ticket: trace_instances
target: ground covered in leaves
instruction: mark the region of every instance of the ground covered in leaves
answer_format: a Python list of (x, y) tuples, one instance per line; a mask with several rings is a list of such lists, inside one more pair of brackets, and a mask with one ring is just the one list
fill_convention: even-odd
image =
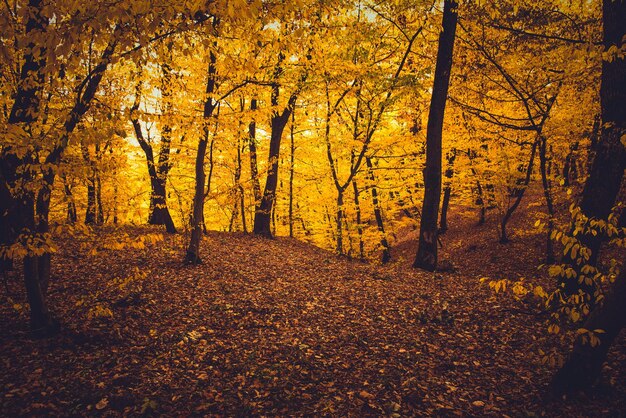
[[(539, 349), (557, 348), (566, 352), (567, 346), (556, 337), (546, 337), (543, 314), (530, 303), (516, 301), (508, 296), (496, 296), (477, 280), (483, 276), (497, 278), (539, 275), (543, 237), (519, 233), (509, 246), (497, 244), (494, 226), (473, 227), (471, 219), (453, 215), (450, 230), (443, 239), (443, 256), (454, 261), (456, 272), (426, 273), (409, 268), (416, 243), (409, 238), (394, 250), (395, 264), (383, 266), (345, 259), (293, 239), (281, 238), (270, 241), (241, 234), (209, 233), (202, 242), (203, 265), (187, 267), (181, 263), (186, 238), (181, 235), (170, 236), (141, 248), (129, 248), (128, 243), (158, 229), (127, 228), (124, 249), (115, 249), (113, 236), (102, 231), (90, 246), (72, 239), (61, 240), (59, 252), (53, 259), (54, 276), (48, 300), (63, 323), (62, 333), (53, 339), (34, 340), (29, 337), (21, 283), (11, 275), (0, 305), (0, 415), (107, 416), (130, 415), (335, 416), (626, 416), (626, 367), (624, 334), (610, 353), (602, 388), (591, 395), (556, 400), (543, 396), (554, 368), (540, 363)], [(530, 230), (518, 222), (518, 231)]]

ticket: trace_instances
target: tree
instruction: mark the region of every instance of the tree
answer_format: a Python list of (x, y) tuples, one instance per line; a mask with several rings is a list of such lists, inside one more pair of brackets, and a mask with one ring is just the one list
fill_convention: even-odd
[(442, 150), (442, 135), (445, 107), (447, 99), (450, 75), (452, 65), (453, 51), (458, 15), (457, 11), (458, 3), (453, 0), (445, 0), (443, 13), (442, 28), (440, 36), (427, 128), (426, 157), (426, 165), (424, 169), (424, 179), (425, 187), (418, 248), (413, 267), (434, 271), (437, 265), (437, 241), (438, 234), (437, 227), (441, 188)]
[(308, 72), (304, 70), (295, 88), (290, 95), (285, 106), (281, 110), (277, 109), (279, 102), (280, 90), (281, 88), (280, 79), (283, 73), (283, 63), (285, 56), (283, 52), (279, 52), (278, 60), (274, 69), (274, 73), (271, 85), (271, 105), (273, 109), (271, 119), (271, 132), (268, 161), (269, 168), (263, 193), (260, 201), (257, 205), (255, 210), (254, 227), (253, 232), (257, 235), (263, 236), (267, 238), (272, 238), (271, 225), (271, 217), (276, 197), (276, 193), (278, 182), (278, 175), (280, 147), (284, 130), (294, 109), (299, 95), (308, 77)]
[[(204, 101), (203, 114), (203, 131), (198, 143), (195, 162), (195, 190), (192, 208), (193, 208), (191, 220), (191, 235), (185, 258), (185, 262), (191, 264), (198, 264), (201, 262), (200, 253), (200, 243), (202, 235), (202, 223), (204, 219), (205, 179), (204, 165), (208, 142), (211, 135), (211, 125), (215, 110), (217, 109), (219, 101), (215, 99), (215, 95), (217, 87), (216, 82), (216, 68), (217, 58), (216, 53), (217, 45), (217, 41), (213, 41), (213, 47), (209, 52), (209, 61), (207, 73), (206, 90), (206, 96)], [(212, 22), (213, 29), (217, 29), (219, 22), (218, 17), (213, 17)]]
[[(142, 94), (142, 82), (138, 81), (135, 91), (135, 99), (131, 111), (131, 120), (136, 138), (145, 155), (151, 187), (150, 202), (150, 209), (148, 223), (154, 225), (165, 225), (167, 233), (175, 233), (176, 229), (167, 204), (167, 194), (166, 187), (168, 174), (171, 168), (170, 158), (171, 128), (168, 122), (164, 122), (161, 129), (160, 146), (157, 162), (155, 160), (153, 143), (149, 134), (145, 136), (137, 114), (140, 106)], [(167, 112), (171, 110), (171, 69), (168, 63), (161, 64), (162, 78), (161, 89), (163, 116), (167, 117)]]
[(622, 260), (622, 268), (620, 276), (616, 279), (611, 291), (604, 301), (602, 305), (593, 310), (582, 326), (568, 359), (552, 378), (551, 389), (556, 394), (570, 393), (591, 388), (598, 380), (609, 349), (619, 333), (626, 324), (626, 256)]
[[(146, 26), (138, 28), (129, 21), (151, 22), (155, 20), (150, 14), (162, 9), (158, 7), (129, 12), (129, 4), (115, 4), (103, 11), (100, 4), (70, 5), (60, 2), (47, 3), (39, 0), (30, 0), (28, 4), (15, 7), (24, 13), (12, 21), (17, 60), (14, 64), (21, 68), (10, 113), (5, 124), (0, 162), (2, 169), (0, 192), (3, 198), (0, 209), (8, 223), (0, 227), (5, 254), (24, 254), (24, 278), (31, 314), (31, 328), (43, 336), (58, 330), (58, 323), (50, 313), (45, 298), (50, 275), (50, 260), (52, 245), (49, 230), (50, 204), (58, 167), (77, 127), (89, 111), (98, 92), (102, 80), (112, 62), (130, 56), (144, 46), (170, 35), (169, 27)], [(170, 9), (173, 15), (159, 14), (165, 21), (179, 22), (180, 10)], [(28, 151), (29, 147), (41, 151), (36, 154)], [(59, 108), (60, 112), (46, 111)], [(24, 58), (20, 67), (20, 56)]]
[[(626, 1), (603, 0), (603, 44), (608, 56), (603, 60), (600, 92), (602, 116), (602, 127), (596, 155), (584, 189), (581, 204), (581, 212), (590, 219), (606, 219), (611, 211), (623, 180), (626, 163), (626, 145), (624, 140), (626, 133), (626, 59), (617, 52), (623, 45), (625, 31), (623, 23), (626, 19)], [(589, 388), (596, 383), (609, 348), (621, 329), (626, 325), (626, 256), (622, 260), (622, 270), (612, 287), (612, 291), (599, 306), (592, 311), (583, 326), (585, 330), (594, 333), (598, 330), (603, 330), (598, 336), (599, 344), (592, 344), (586, 333), (580, 333), (568, 360), (552, 379), (552, 390), (559, 394)], [(579, 239), (591, 252), (588, 262), (594, 265), (599, 254), (601, 242), (601, 234), (594, 234), (590, 232), (581, 234)]]
[(440, 222), (439, 229), (439, 234), (445, 234), (448, 228), (447, 215), (449, 204), (452, 188), (451, 184), (451, 180), (454, 174), (454, 162), (456, 158), (457, 153), (455, 148), (453, 148), (447, 153), (446, 158), (448, 165), (445, 172), (445, 176), (447, 180), (447, 183), (444, 188), (443, 202), (442, 202)]

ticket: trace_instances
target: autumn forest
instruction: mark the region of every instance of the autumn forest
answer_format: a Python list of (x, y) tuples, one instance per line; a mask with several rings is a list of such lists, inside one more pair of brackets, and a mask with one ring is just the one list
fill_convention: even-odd
[(626, 0), (93, 0), (3, 0), (0, 15), (0, 416), (624, 416), (626, 411), (626, 209)]

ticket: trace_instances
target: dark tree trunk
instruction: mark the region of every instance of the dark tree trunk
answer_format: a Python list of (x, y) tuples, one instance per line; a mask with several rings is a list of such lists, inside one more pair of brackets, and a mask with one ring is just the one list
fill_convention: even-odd
[[(271, 130), (270, 145), (268, 161), (269, 168), (263, 194), (260, 201), (256, 206), (253, 232), (257, 235), (272, 238), (271, 223), (271, 219), (274, 207), (278, 182), (279, 154), (283, 132), (295, 107), (296, 101), (301, 87), (307, 77), (305, 72), (300, 81), (299, 85), (289, 98), (287, 105), (281, 112), (275, 110), (272, 115), (271, 120)], [(279, 54), (279, 61), (275, 69), (272, 87), (271, 103), (273, 107), (278, 105), (280, 86), (278, 81), (283, 71), (281, 64), (284, 59), (284, 53)]]
[(357, 231), (359, 238), (359, 257), (362, 261), (365, 258), (363, 232), (362, 218), (360, 204), (360, 192), (357, 185), (356, 178), (353, 178), (352, 182), (354, 198), (355, 209), (356, 215), (356, 221)]
[(615, 281), (610, 293), (605, 299), (603, 304), (595, 308), (584, 323), (582, 328), (591, 331), (600, 329), (603, 333), (594, 334), (600, 339), (600, 344), (592, 346), (589, 341), (583, 341), (584, 334), (579, 335), (576, 340), (572, 351), (568, 359), (562, 367), (555, 375), (551, 383), (551, 388), (554, 393), (559, 394), (570, 393), (591, 388), (599, 379), (602, 367), (610, 347), (621, 330), (626, 324), (626, 257), (623, 257), (621, 274)]
[(102, 196), (101, 189), (102, 191), (101, 178), (99, 172), (96, 173), (95, 179), (96, 205), (97, 209), (96, 214), (96, 223), (101, 226), (104, 222), (104, 215), (102, 203)]
[[(606, 219), (612, 210), (622, 182), (625, 168), (626, 152), (621, 139), (626, 132), (626, 59), (617, 56), (612, 60), (603, 60), (600, 92), (602, 119), (602, 127), (595, 158), (585, 185), (581, 202), (581, 210), (588, 218)], [(576, 341), (572, 352), (568, 360), (555, 376), (552, 383), (552, 390), (559, 394), (590, 388), (598, 379), (609, 348), (621, 329), (624, 327), (626, 318), (626, 257), (623, 257), (621, 271), (604, 303), (596, 307), (587, 319), (583, 327), (588, 330), (602, 329), (605, 333), (599, 334), (600, 344), (593, 347), (589, 344), (584, 344), (580, 335)], [(620, 46), (625, 32), (623, 23), (626, 19), (626, 1), (603, 0), (603, 34), (605, 50), (614, 45)], [(583, 234), (577, 237), (593, 251), (588, 264), (595, 264), (600, 250), (601, 235)]]
[(290, 151), (289, 186), (289, 210), (288, 214), (289, 232), (289, 237), (293, 237), (294, 215), (294, 199), (293, 190), (294, 176), (295, 154), (294, 128), (295, 118), (295, 112), (296, 111), (292, 112), (292, 117), (290, 129)]
[[(206, 175), (206, 189), (204, 193), (204, 200), (206, 200), (209, 196), (211, 192), (212, 181), (214, 168), (214, 152), (215, 138), (213, 135), (209, 144), (208, 171), (208, 175)], [(208, 231), (206, 225), (204, 214), (204, 211), (202, 214), (202, 230), (205, 235)], [(214, 132), (217, 132), (218, 128), (217, 121), (214, 127)], [(218, 117), (220, 108), (218, 103), (216, 117)]]
[(95, 179), (93, 175), (88, 179), (87, 190), (87, 204), (85, 216), (85, 225), (97, 225), (96, 212), (97, 212), (96, 203), (96, 194)]
[[(113, 190), (114, 194), (113, 199), (113, 225), (117, 225), (119, 220), (118, 217), (118, 190), (117, 181), (116, 181), (113, 186)], [(114, 171), (114, 177), (116, 177), (116, 173)]]
[(368, 173), (371, 184), (371, 192), (375, 218), (380, 236), (380, 241), (382, 249), (381, 262), (384, 264), (388, 263), (391, 259), (391, 254), (390, 247), (387, 240), (384, 227), (384, 223), (376, 186), (373, 170), (373, 165), (370, 157), (366, 157), (366, 165), (368, 168)]
[(150, 182), (152, 187), (150, 201), (150, 211), (148, 223), (152, 225), (165, 225), (167, 233), (176, 233), (176, 229), (167, 205), (166, 196), (166, 179), (161, 178), (157, 178)]
[[(601, 126), (598, 140), (594, 147), (595, 155), (583, 191), (580, 203), (580, 208), (583, 215), (591, 219), (607, 220), (616, 201), (623, 179), (626, 166), (626, 150), (622, 140), (626, 132), (626, 62), (624, 58), (615, 57), (612, 61), (603, 60), (600, 92), (601, 112)], [(607, 49), (614, 45), (620, 45), (624, 34), (624, 27), (623, 23), (626, 19), (626, 2), (620, 1), (604, 0), (603, 6), (604, 44)], [(594, 235), (590, 232), (583, 232), (576, 236), (580, 243), (591, 250), (591, 255), (586, 264), (596, 265), (604, 234)], [(574, 295), (582, 288), (589, 296), (593, 295), (595, 286), (580, 285), (577, 280), (560, 280), (566, 295)], [(576, 261), (571, 259), (571, 254), (566, 254), (563, 261), (579, 268)]]
[(72, 189), (69, 184), (65, 180), (64, 187), (65, 197), (67, 201), (67, 215), (66, 219), (69, 224), (73, 224), (77, 222), (77, 211), (75, 202), (72, 193)]
[(570, 145), (570, 149), (564, 163), (562, 174), (564, 187), (569, 187), (571, 183), (571, 178), (573, 177), (575, 181), (578, 177), (576, 153), (578, 151), (579, 145), (578, 141), (577, 141)]
[[(169, 162), (171, 138), (171, 127), (166, 124), (161, 131), (161, 143), (157, 163), (155, 163), (154, 152), (152, 145), (144, 136), (141, 126), (137, 117), (133, 114), (139, 107), (141, 95), (141, 82), (136, 87), (135, 101), (132, 108), (131, 115), (131, 119), (137, 140), (145, 155), (151, 185), (150, 206), (148, 219), (148, 223), (152, 225), (165, 225), (167, 233), (176, 233), (176, 229), (171, 216), (167, 203), (167, 192), (166, 187), (168, 174), (171, 167)], [(162, 86), (164, 106), (165, 110), (169, 109), (169, 87), (171, 76), (171, 70), (169, 66), (165, 64), (161, 66), (163, 74)]]
[(506, 229), (508, 222), (515, 211), (520, 204), (531, 180), (535, 157), (538, 145), (538, 139), (536, 139), (531, 146), (531, 151), (528, 165), (527, 165), (525, 177), (516, 194), (516, 198), (513, 204), (508, 208), (503, 217), (500, 224), (500, 243), (507, 243), (510, 241)]
[[(111, 41), (102, 53), (101, 61), (93, 70), (79, 94), (63, 126), (63, 131), (52, 150), (46, 157), (42, 168), (43, 180), (35, 197), (35, 192), (20, 189), (18, 196), (8, 195), (9, 199), (0, 203), (1, 219), (12, 223), (10, 228), (0, 227), (0, 231), (15, 235), (0, 237), (2, 244), (8, 238), (8, 245), (12, 244), (22, 230), (42, 236), (48, 232), (48, 223), (50, 196), (56, 174), (55, 168), (59, 165), (71, 134), (82, 117), (87, 112), (116, 46), (116, 41)], [(25, 130), (30, 130), (30, 124), (38, 120), (40, 95), (43, 87), (46, 51), (45, 46), (37, 47), (33, 42), (26, 47), (25, 60), (21, 71), (20, 80), (8, 124), (15, 125), (21, 124)], [(24, 259), (24, 280), (31, 312), (31, 326), (35, 334), (43, 336), (54, 334), (59, 328), (58, 323), (50, 313), (45, 297), (50, 275), (50, 253), (42, 255), (28, 254)], [(11, 190), (19, 182), (29, 184), (35, 179), (32, 171), (19, 169), (33, 163), (33, 157), (28, 155), (20, 160), (10, 148), (4, 148), (1, 157), (0, 195), (4, 197), (5, 188)], [(48, 22), (42, 11), (45, 5), (39, 0), (30, 0), (26, 30), (29, 39), (44, 39)], [(37, 58), (33, 55), (37, 50)]]
[(447, 99), (450, 75), (452, 64), (454, 41), (458, 15), (457, 11), (458, 3), (454, 0), (444, 0), (444, 8), (442, 24), (442, 30), (440, 34), (432, 95), (427, 128), (426, 151), (426, 165), (424, 169), (424, 178), (425, 188), (418, 248), (413, 267), (434, 271), (437, 265), (437, 226), (441, 189), (442, 147), (442, 136), (445, 108)]
[[(39, 48), (34, 42), (30, 42), (25, 48), (24, 61), (20, 71), (20, 78), (15, 98), (7, 121), (8, 125), (27, 125), (37, 120), (40, 110), (40, 103), (44, 80), (43, 69), (46, 65), (46, 51), (44, 47)], [(19, 158), (10, 147), (3, 147), (0, 160), (0, 249), (9, 247), (14, 243), (24, 226), (21, 222), (24, 218), (20, 215), (22, 198), (13, 193), (20, 177), (19, 168), (30, 161), (30, 157)], [(42, 12), (44, 5), (43, 0), (29, 0), (25, 31), (28, 39), (41, 39), (47, 29), (48, 21)], [(0, 272), (13, 269), (13, 260), (9, 257), (0, 254)]]
[[(250, 166), (251, 178), (255, 203), (255, 207), (260, 204), (261, 198), (261, 193), (258, 172), (256, 134), (256, 122), (253, 116), (253, 120), (249, 123), (249, 150)], [(257, 110), (257, 98), (252, 98), (250, 106), (250, 110), (253, 111)]]
[(453, 176), (454, 172), (454, 163), (456, 156), (456, 149), (452, 148), (446, 157), (448, 165), (445, 172), (445, 176), (447, 179), (447, 183), (444, 188), (444, 192), (442, 205), (439, 230), (439, 234), (444, 234), (448, 231), (447, 215), (451, 193), (451, 180)]
[(264, 191), (261, 199), (255, 210), (254, 229), (254, 234), (263, 236), (268, 238), (272, 238), (271, 225), (271, 214), (274, 206), (278, 180), (279, 157), (280, 147), (283, 132), (289, 118), (292, 109), (289, 107), (280, 114), (275, 113), (272, 117), (271, 123), (272, 129), (271, 128), (270, 148), (268, 160), (269, 162), (269, 168)]
[(475, 202), (478, 207), (479, 205), (479, 219), (476, 225), (480, 226), (485, 223), (485, 218), (486, 210), (485, 197), (482, 185), (475, 169), (473, 165), (473, 161), (475, 157), (475, 151), (468, 149), (467, 153), (470, 164), (470, 171), (475, 178), (476, 176), (476, 198)]
[(216, 103), (213, 98), (216, 88), (216, 55), (211, 50), (208, 71), (207, 84), (206, 91), (207, 97), (205, 101), (203, 114), (204, 120), (203, 134), (199, 141), (195, 164), (195, 192), (193, 202), (193, 210), (191, 222), (191, 236), (188, 248), (186, 253), (185, 262), (191, 264), (197, 264), (201, 263), (200, 252), (200, 243), (202, 235), (202, 227), (204, 207), (205, 189), (205, 180), (204, 163), (209, 137), (211, 134), (209, 126), (214, 111), (216, 107)]
[[(626, 151), (621, 139), (626, 133), (626, 60), (617, 58), (611, 62), (603, 60), (601, 89), (602, 125), (595, 158), (583, 190), (580, 206), (582, 213), (589, 218), (602, 219), (606, 220), (616, 202), (617, 197), (623, 180), (626, 161)], [(620, 16), (620, 20), (616, 22), (614, 16), (608, 18), (606, 9), (604, 13), (605, 37), (606, 47), (620, 43), (621, 37), (624, 33), (621, 17), (626, 19), (626, 2), (605, 0), (603, 8), (611, 10), (613, 14)], [(602, 239), (602, 234), (593, 235), (590, 233), (577, 235), (577, 239), (593, 251), (588, 264), (596, 265)]]
[(592, 130), (590, 137), (590, 143), (587, 155), (587, 158), (585, 170), (587, 173), (591, 172), (591, 168), (596, 155), (597, 147), (599, 141), (601, 126), (602, 116), (601, 114), (597, 114), (594, 119)]
[(337, 192), (337, 197), (336, 204), (337, 202), (336, 221), (336, 253), (343, 256), (343, 218), (344, 214), (343, 209), (343, 189), (339, 189)]
[(554, 226), (554, 209), (551, 188), (551, 182), (548, 176), (547, 167), (548, 156), (547, 155), (547, 139), (544, 135), (540, 135), (539, 157), (540, 161), (540, 169), (544, 196), (548, 213), (546, 240), (546, 264), (554, 264), (555, 258), (551, 236)]
[[(247, 233), (247, 228), (245, 208), (245, 193), (242, 183), (241, 185), (242, 162), (242, 141), (240, 136), (238, 136), (237, 145), (237, 159), (234, 180), (235, 180), (236, 196), (234, 204), (234, 212), (240, 212), (241, 218), (242, 229), (244, 233)], [(244, 112), (245, 102), (243, 97), (241, 100), (241, 111)], [(245, 145), (245, 138), (244, 143)]]

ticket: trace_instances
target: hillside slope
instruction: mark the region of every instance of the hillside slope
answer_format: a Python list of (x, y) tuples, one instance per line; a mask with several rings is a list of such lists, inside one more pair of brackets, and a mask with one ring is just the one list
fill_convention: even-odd
[[(611, 353), (606, 387), (592, 399), (544, 400), (540, 397), (554, 369), (539, 364), (538, 350), (565, 346), (555, 338), (544, 338), (543, 316), (531, 306), (503, 296), (496, 297), (476, 279), (487, 272), (496, 277), (517, 272), (525, 262), (528, 266), (521, 274), (534, 271), (539, 250), (534, 245), (522, 252), (515, 242), (502, 250), (493, 238), (493, 230), (477, 233), (469, 220), (452, 218), (450, 232), (444, 238), (444, 256), (454, 259), (457, 273), (425, 273), (409, 268), (414, 243), (407, 241), (395, 249), (396, 264), (386, 267), (338, 258), (328, 252), (291, 239), (264, 240), (240, 234), (210, 233), (203, 242), (204, 264), (196, 267), (181, 265), (185, 237), (177, 235), (143, 249), (103, 250), (93, 256), (72, 241), (61, 241), (61, 251), (55, 258), (50, 301), (65, 324), (59, 338), (32, 341), (27, 337), (25, 312), (10, 305), (21, 301), (21, 286), (17, 279), (9, 281), (10, 304), (6, 294), (2, 295), (0, 330), (2, 356), (0, 414), (4, 416), (33, 415), (207, 415), (462, 416), (615, 416), (626, 411), (624, 335)], [(156, 230), (138, 228), (126, 231), (133, 236)]]

